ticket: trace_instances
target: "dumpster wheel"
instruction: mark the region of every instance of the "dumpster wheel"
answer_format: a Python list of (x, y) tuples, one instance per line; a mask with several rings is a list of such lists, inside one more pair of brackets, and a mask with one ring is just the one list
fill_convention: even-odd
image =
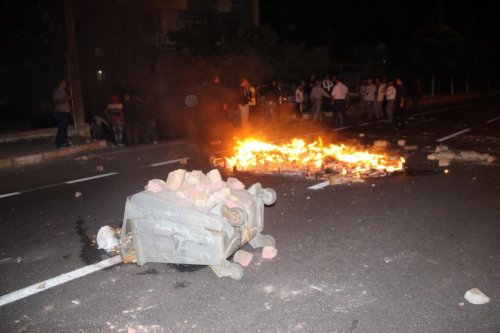
[(254, 248), (258, 248), (266, 246), (270, 246), (275, 247), (276, 243), (276, 241), (274, 237), (270, 235), (268, 235), (258, 234), (248, 242)]
[(262, 192), (262, 200), (265, 205), (271, 205), (275, 203), (277, 199), (277, 194), (275, 190), (271, 188), (264, 188)]
[(243, 276), (244, 272), (243, 267), (236, 263), (231, 263), (230, 267), (229, 268), (230, 272), (229, 273), (229, 277), (235, 280), (240, 280)]
[(240, 280), (243, 276), (244, 272), (243, 267), (236, 263), (230, 262), (226, 260), (225, 262), (220, 265), (211, 265), (210, 267), (213, 271), (218, 277), (223, 277), (228, 276), (233, 279), (236, 280)]

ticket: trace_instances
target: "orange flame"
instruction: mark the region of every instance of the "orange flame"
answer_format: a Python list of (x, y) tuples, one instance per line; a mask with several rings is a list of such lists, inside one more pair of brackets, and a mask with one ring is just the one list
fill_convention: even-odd
[(405, 162), (404, 157), (390, 158), (387, 154), (373, 153), (366, 151), (360, 151), (353, 147), (332, 144), (325, 146), (320, 138), (307, 145), (302, 139), (293, 138), (289, 143), (281, 145), (271, 144), (252, 138), (242, 140), (237, 140), (233, 156), (226, 158), (226, 167), (233, 169), (266, 172), (289, 171), (317, 171), (330, 168), (344, 175), (353, 174), (360, 176), (369, 171), (383, 171), (389, 173), (402, 170)]

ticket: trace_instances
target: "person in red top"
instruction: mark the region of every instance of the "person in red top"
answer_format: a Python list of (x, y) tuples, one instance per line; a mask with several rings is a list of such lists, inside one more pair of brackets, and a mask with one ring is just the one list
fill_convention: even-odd
[(114, 134), (115, 143), (118, 145), (124, 145), (124, 139), (123, 141), (124, 133), (125, 121), (123, 113), (123, 104), (119, 100), (117, 95), (113, 93), (110, 103), (108, 103), (104, 112), (111, 122), (112, 129)]

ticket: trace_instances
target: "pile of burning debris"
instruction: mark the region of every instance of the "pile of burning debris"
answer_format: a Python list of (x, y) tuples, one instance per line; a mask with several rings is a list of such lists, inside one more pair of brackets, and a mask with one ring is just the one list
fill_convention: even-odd
[(229, 157), (211, 157), (211, 164), (217, 167), (223, 167), (229, 170), (247, 171), (257, 173), (303, 176), (314, 180), (328, 179), (331, 184), (337, 184), (360, 181), (367, 177), (382, 177), (390, 174), (404, 171), (405, 159), (396, 153), (390, 154), (386, 152), (388, 144), (385, 140), (375, 141), (374, 146), (370, 151), (366, 148), (353, 147), (343, 144), (338, 145), (330, 144), (326, 146), (320, 138), (308, 144), (304, 140), (295, 138), (288, 143), (278, 145), (264, 142), (253, 138), (242, 140), (237, 140), (233, 155)]

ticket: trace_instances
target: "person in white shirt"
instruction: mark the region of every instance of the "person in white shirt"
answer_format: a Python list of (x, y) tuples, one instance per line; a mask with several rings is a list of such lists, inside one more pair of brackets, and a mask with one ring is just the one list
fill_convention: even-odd
[(367, 81), (367, 85), (365, 89), (364, 100), (365, 111), (365, 115), (371, 120), (375, 117), (375, 111), (374, 106), (375, 102), (376, 86), (372, 83), (372, 79), (368, 79)]
[(385, 95), (386, 86), (384, 78), (381, 82), (381, 80), (377, 78), (375, 80), (376, 90), (375, 111), (375, 115), (377, 119), (382, 118), (383, 116), (383, 103)]
[(386, 101), (387, 99), (386, 111), (388, 119), (389, 124), (393, 124), (394, 118), (394, 113), (396, 97), (396, 89), (395, 89), (393, 81), (389, 81), (386, 90)]
[(301, 116), (304, 111), (304, 94), (303, 83), (301, 83), (296, 87), (295, 92), (295, 101), (296, 111), (298, 116)]
[(342, 78), (338, 77), (335, 85), (332, 90), (333, 108), (333, 115), (334, 125), (340, 126), (344, 126), (347, 121), (347, 109), (349, 98), (349, 91), (347, 86), (342, 82)]

